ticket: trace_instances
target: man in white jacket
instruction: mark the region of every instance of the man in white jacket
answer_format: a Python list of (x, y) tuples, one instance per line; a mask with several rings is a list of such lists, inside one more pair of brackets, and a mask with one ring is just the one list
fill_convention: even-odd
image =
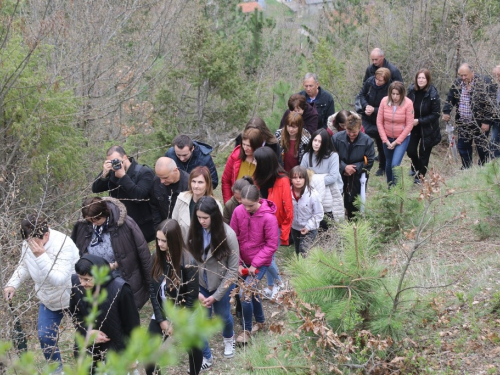
[(35, 284), (35, 292), (40, 302), (38, 320), (38, 336), (45, 358), (59, 363), (58, 372), (62, 371), (61, 357), (57, 343), (59, 326), (64, 312), (69, 306), (71, 286), (71, 276), (74, 272), (74, 265), (79, 257), (79, 251), (71, 238), (62, 233), (49, 228), (46, 220), (39, 215), (30, 215), (21, 222), (21, 233), (24, 240), (22, 246), (22, 255), (18, 266), (4, 289), (4, 295), (7, 300), (11, 300), (22, 283), (31, 277)]

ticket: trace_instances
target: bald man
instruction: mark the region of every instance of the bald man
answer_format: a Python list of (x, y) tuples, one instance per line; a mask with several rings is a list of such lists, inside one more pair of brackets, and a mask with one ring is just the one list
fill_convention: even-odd
[(383, 50), (379, 48), (374, 48), (371, 52), (370, 57), (372, 64), (367, 67), (364, 78), (363, 79), (363, 83), (370, 77), (375, 75), (375, 71), (380, 68), (384, 67), (390, 70), (391, 74), (390, 82), (399, 81), (403, 82), (402, 76), (398, 68), (389, 62), (385, 58), (385, 54)]
[(489, 156), (489, 133), (493, 120), (494, 115), (495, 87), (491, 82), (490, 78), (481, 76), (475, 72), (469, 64), (465, 63), (458, 68), (458, 77), (453, 84), (449, 91), (443, 110), (443, 120), (447, 122), (451, 119), (451, 112), (454, 107), (456, 108), (455, 120), (458, 133), (457, 148), (461, 157), (463, 170), (472, 167), (472, 142), (474, 141), (479, 157), (478, 164), (483, 165), (487, 160)]
[(188, 182), (189, 174), (186, 172), (178, 168), (174, 160), (167, 157), (160, 157), (155, 164), (155, 174), (156, 174), (150, 194), (150, 202), (154, 225), (156, 227), (164, 220), (171, 217), (173, 209), (175, 205), (179, 193), (188, 190)]

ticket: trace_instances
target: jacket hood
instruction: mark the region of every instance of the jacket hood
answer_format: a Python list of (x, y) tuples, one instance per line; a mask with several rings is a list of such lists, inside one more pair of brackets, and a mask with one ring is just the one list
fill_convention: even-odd
[(277, 210), (275, 203), (269, 200), (265, 199), (260, 199), (261, 206), (259, 208), (255, 213), (254, 216), (261, 216), (265, 213), (270, 213), (274, 215), (276, 214)]
[(198, 147), (201, 153), (205, 155), (209, 155), (213, 150), (213, 146), (212, 148), (210, 145), (197, 141), (193, 141), (193, 143), (195, 146), (195, 148)]
[(123, 225), (127, 216), (127, 211), (125, 205), (116, 198), (108, 197), (101, 198), (105, 201), (111, 213), (110, 223), (119, 226)]

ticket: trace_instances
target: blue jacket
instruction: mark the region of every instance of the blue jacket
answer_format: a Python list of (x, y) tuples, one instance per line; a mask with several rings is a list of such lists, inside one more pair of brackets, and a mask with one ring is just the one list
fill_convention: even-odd
[(204, 166), (208, 167), (211, 175), (213, 188), (214, 190), (218, 184), (218, 176), (216, 168), (212, 158), (210, 154), (212, 152), (213, 148), (210, 146), (201, 142), (193, 141), (194, 149), (191, 157), (188, 161), (184, 163), (179, 160), (175, 153), (174, 147), (170, 147), (164, 155), (174, 160), (176, 164), (179, 169), (183, 170), (189, 174), (195, 167), (200, 166)]
[(328, 117), (335, 113), (335, 108), (333, 96), (327, 91), (319, 87), (317, 96), (312, 104), (310, 101), (310, 99), (305, 90), (299, 92), (299, 94), (305, 96), (308, 103), (312, 105), (316, 110), (318, 114), (318, 125), (317, 129), (323, 128), (327, 129), (327, 123)]

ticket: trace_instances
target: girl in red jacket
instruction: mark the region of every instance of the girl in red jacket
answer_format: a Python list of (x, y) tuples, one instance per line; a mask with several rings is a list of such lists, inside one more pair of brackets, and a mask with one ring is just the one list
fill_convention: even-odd
[(406, 98), (406, 90), (402, 82), (395, 81), (390, 84), (388, 91), (388, 96), (383, 98), (380, 104), (377, 119), (377, 126), (383, 145), (386, 162), (385, 170), (388, 183), (390, 187), (396, 183), (396, 179), (393, 173), (393, 168), (400, 165), (406, 151), (410, 138), (410, 133), (413, 127), (414, 116), (413, 103), (409, 98)]

